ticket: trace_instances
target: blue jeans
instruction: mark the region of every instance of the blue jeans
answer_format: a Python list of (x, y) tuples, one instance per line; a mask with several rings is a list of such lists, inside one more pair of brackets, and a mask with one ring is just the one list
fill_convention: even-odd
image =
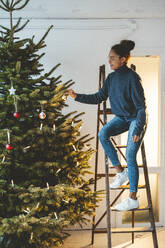
[(108, 157), (110, 160), (113, 166), (117, 166), (121, 164), (118, 158), (117, 151), (114, 147), (110, 139), (110, 136), (113, 136), (118, 135), (126, 131), (128, 131), (128, 136), (126, 152), (126, 157), (128, 168), (128, 175), (130, 187), (130, 192), (137, 192), (138, 183), (139, 179), (139, 171), (137, 162), (136, 157), (137, 153), (144, 135), (144, 132), (141, 136), (139, 141), (137, 142), (133, 142), (132, 139), (132, 134), (136, 124), (136, 118), (122, 117), (115, 116), (113, 119), (103, 126), (103, 128), (99, 131), (98, 136), (105, 152)]

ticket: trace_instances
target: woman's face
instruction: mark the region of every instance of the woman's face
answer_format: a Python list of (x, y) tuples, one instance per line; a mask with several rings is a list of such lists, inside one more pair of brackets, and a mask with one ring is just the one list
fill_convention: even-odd
[(125, 63), (126, 63), (126, 58), (124, 57), (119, 58), (121, 57), (116, 53), (115, 52), (115, 51), (111, 49), (108, 58), (109, 56), (109, 63), (112, 70), (115, 70), (119, 68)]

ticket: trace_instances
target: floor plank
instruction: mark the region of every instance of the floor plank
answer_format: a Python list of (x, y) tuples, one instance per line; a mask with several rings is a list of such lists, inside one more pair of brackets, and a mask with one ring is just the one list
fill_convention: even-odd
[[(62, 248), (107, 248), (107, 234), (103, 234), (103, 233), (99, 234), (95, 234), (95, 240), (94, 245), (90, 245), (91, 239), (91, 232), (90, 230), (88, 231), (70, 231), (68, 232), (72, 235), (71, 236), (67, 238), (62, 246)], [(151, 248), (153, 247), (152, 236), (150, 233), (135, 233), (135, 244), (131, 245), (131, 234), (127, 233), (118, 234), (112, 234), (112, 246), (118, 248), (127, 248), (125, 247), (134, 248), (144, 247), (147, 248)], [(159, 228), (161, 229), (157, 229), (158, 240), (159, 244), (159, 248), (164, 248), (165, 246), (165, 229)]]

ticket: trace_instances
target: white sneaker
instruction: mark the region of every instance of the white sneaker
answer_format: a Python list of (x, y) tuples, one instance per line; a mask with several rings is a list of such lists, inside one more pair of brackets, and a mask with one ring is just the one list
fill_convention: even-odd
[(124, 183), (127, 181), (128, 181), (128, 173), (126, 169), (125, 169), (120, 173), (118, 173), (116, 174), (114, 182), (111, 184), (110, 183), (110, 188), (118, 188)]
[(135, 209), (139, 207), (139, 203), (138, 199), (135, 200), (129, 197), (127, 198), (119, 204), (117, 204), (114, 208), (117, 210), (121, 211), (125, 211)]

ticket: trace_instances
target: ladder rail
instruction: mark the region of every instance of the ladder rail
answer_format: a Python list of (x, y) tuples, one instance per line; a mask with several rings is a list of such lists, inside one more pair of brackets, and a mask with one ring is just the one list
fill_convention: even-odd
[(141, 149), (142, 159), (144, 167), (143, 166), (144, 171), (144, 175), (146, 184), (148, 187), (146, 189), (148, 204), (150, 206), (149, 213), (150, 220), (152, 229), (153, 229), (152, 236), (153, 238), (154, 248), (158, 248), (158, 244), (156, 231), (155, 220), (153, 210), (152, 199), (151, 195), (150, 184), (148, 175), (148, 171), (146, 157), (145, 149), (144, 145), (144, 141), (142, 141)]
[[(99, 118), (100, 104), (98, 104), (97, 113), (97, 122), (96, 137), (96, 146), (95, 161), (95, 172), (94, 176), (95, 174), (94, 187), (94, 191), (96, 191), (97, 187), (97, 180), (98, 164), (98, 154), (99, 142), (98, 135), (100, 124)], [(94, 242), (94, 237), (95, 221), (95, 216), (93, 216), (92, 227), (92, 237), (91, 244), (95, 243)], [(100, 66), (99, 75), (99, 89), (101, 86), (101, 68)]]
[[(105, 152), (105, 173), (106, 177), (105, 175), (106, 192), (106, 207), (107, 215), (106, 213), (107, 219), (107, 237), (108, 247), (111, 247), (111, 230), (110, 213), (110, 207), (109, 209), (110, 201), (110, 196), (109, 179), (109, 172), (108, 157)], [(104, 110), (104, 121), (105, 125), (107, 122), (106, 108), (106, 104), (105, 100), (103, 104)]]

